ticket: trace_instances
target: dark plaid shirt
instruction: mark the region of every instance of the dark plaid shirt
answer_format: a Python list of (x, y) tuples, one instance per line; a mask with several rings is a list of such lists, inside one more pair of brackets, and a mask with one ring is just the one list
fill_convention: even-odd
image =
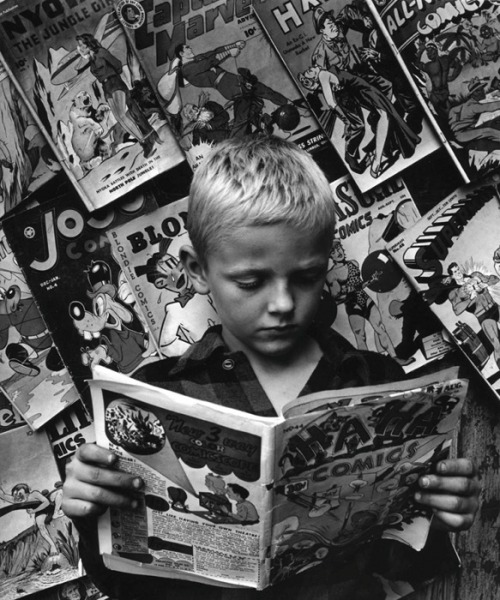
[[(150, 577), (139, 577), (107, 570), (100, 559), (97, 544), (95, 523), (76, 522), (81, 534), (80, 547), (84, 565), (96, 584), (108, 595), (119, 600), (279, 600), (376, 600), (385, 598), (380, 581), (371, 575), (372, 569), (397, 579), (424, 580), (435, 574), (436, 565), (442, 564), (444, 555), (448, 556), (447, 538), (442, 536), (433, 541), (428, 552), (418, 553), (398, 543), (383, 540), (368, 547), (346, 564), (339, 565), (328, 561), (285, 582), (261, 592), (221, 588), (188, 582)], [(275, 416), (274, 408), (257, 379), (244, 352), (229, 352), (223, 341), (219, 325), (208, 330), (200, 341), (191, 346), (184, 355), (165, 359), (145, 366), (134, 374), (136, 378), (179, 393), (263, 416)], [(357, 350), (343, 337), (331, 330), (327, 332), (312, 331), (324, 354), (300, 394), (401, 380), (405, 373), (396, 362), (379, 354)]]

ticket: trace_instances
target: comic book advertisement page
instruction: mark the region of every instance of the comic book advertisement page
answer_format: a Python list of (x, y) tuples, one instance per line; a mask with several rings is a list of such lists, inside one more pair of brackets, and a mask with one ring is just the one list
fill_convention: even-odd
[(486, 181), (481, 184), (471, 185), (459, 189), (441, 202), (412, 227), (393, 240), (386, 248), (405, 271), (420, 295), (442, 322), (453, 339), (498, 395), (500, 395), (500, 336), (499, 327), (500, 281), (500, 254), (498, 234), (500, 226), (500, 208), (498, 184), (492, 181)]
[(446, 140), (446, 145), (465, 181), (480, 179), (488, 173), (498, 169), (500, 161), (499, 113), (500, 109), (500, 81), (498, 75), (500, 52), (500, 27), (499, 22), (500, 8), (495, 0), (480, 0), (469, 2), (458, 0), (438, 0), (431, 2), (419, 2), (409, 7), (407, 0), (366, 0), (369, 6), (392, 41), (393, 48), (399, 56), (428, 113)]
[(87, 575), (78, 579), (66, 582), (56, 587), (39, 592), (29, 600), (113, 600), (100, 592)]
[(118, 453), (120, 468), (141, 476), (146, 483), (144, 505), (134, 512), (113, 510), (102, 516), (99, 525), (100, 550), (108, 567), (131, 572), (186, 579), (219, 585), (233, 585), (260, 588), (265, 584), (263, 566), (270, 507), (272, 472), (272, 428), (265, 422), (273, 419), (251, 418), (245, 413), (199, 401), (133, 381), (122, 383), (106, 374), (107, 369), (97, 368), (90, 384), (94, 410), (97, 443)]
[(53, 419), (46, 425), (45, 430), (52, 446), (53, 454), (62, 477), (64, 478), (66, 466), (80, 446), (87, 443), (95, 443), (95, 431), (92, 418), (83, 401), (80, 400), (75, 403), (63, 411), (58, 417)]
[(0, 62), (0, 128), (3, 134), (0, 144), (0, 217), (18, 205), (22, 200), (51, 180), (54, 175), (61, 169), (47, 140), (40, 130), (27, 106)]
[(117, 13), (155, 87), (161, 103), (169, 117), (172, 128), (176, 132), (192, 166), (196, 168), (211, 146), (227, 138), (260, 133), (269, 133), (289, 139), (313, 154), (330, 144), (252, 12), (250, 0), (217, 0), (211, 3), (193, 3), (182, 5), (174, 1), (153, 0), (144, 2), (133, 0), (116, 0)]
[(128, 286), (118, 265), (112, 256), (106, 233), (108, 227), (138, 216), (157, 207), (156, 200), (148, 188), (143, 186), (140, 193), (133, 193), (126, 198), (91, 214), (86, 210), (69, 184), (63, 195), (56, 195), (44, 204), (8, 217), (4, 222), (5, 233), (61, 356), (82, 395), (86, 389), (86, 379), (90, 378), (92, 365), (101, 363), (127, 373), (157, 356), (154, 346), (150, 346), (147, 329)]
[(128, 46), (127, 38), (114, 12), (111, 0), (85, 0), (80, 2), (60, 0), (47, 3), (34, 3), (29, 0), (4, 0), (0, 12), (0, 46), (5, 66), (51, 144), (55, 153), (90, 211), (102, 207), (156, 175), (180, 163), (184, 156), (135, 56)]
[(167, 356), (177, 356), (183, 354), (191, 344), (199, 340), (209, 326), (220, 322), (210, 295), (203, 295), (196, 292), (179, 259), (179, 250), (185, 244), (191, 244), (185, 227), (188, 201), (186, 197), (110, 230), (108, 236), (114, 257), (120, 265), (145, 319), (162, 355)]
[(72, 523), (61, 511), (62, 493), (62, 482), (56, 466), (48, 439), (44, 432), (33, 432), (26, 426), (0, 434), (0, 454), (2, 458), (2, 466), (0, 474), (0, 562), (2, 573), (0, 584), (0, 597), (4, 600), (14, 600), (79, 578), (78, 565), (79, 558), (77, 533)]
[(391, 356), (409, 372), (446, 352), (451, 346), (443, 340), (441, 323), (420, 298), (400, 268), (390, 256), (385, 247), (387, 242), (419, 220), (420, 216), (416, 206), (401, 178), (394, 178), (363, 195), (356, 192), (351, 179), (344, 177), (330, 184), (336, 205), (337, 224), (329, 264), (326, 286), (336, 305), (326, 310), (322, 320), (330, 313), (329, 324), (359, 349), (370, 350)]
[(372, 188), (440, 147), (440, 143), (428, 121), (405, 76), (362, 0), (330, 0), (326, 3), (274, 0), (260, 0), (255, 3), (255, 10), (282, 58), (322, 125), (325, 132), (340, 153), (351, 175), (362, 192)]
[(364, 396), (351, 405), (349, 397), (339, 399), (335, 392), (328, 398), (324, 392), (323, 405), (311, 412), (288, 418), (277, 427), (276, 473), (274, 487), (272, 547), (270, 553), (271, 584), (277, 582), (292, 574), (316, 565), (327, 558), (331, 560), (340, 559), (357, 547), (380, 537), (383, 533), (420, 549), (425, 545), (430, 524), (429, 510), (413, 501), (419, 476), (433, 471), (437, 461), (448, 456), (454, 431), (458, 424), (467, 388), (467, 381), (462, 379), (444, 380), (435, 374), (434, 384), (393, 392), (382, 392), (375, 397), (370, 388), (364, 388)]
[(33, 429), (38, 429), (77, 400), (79, 396), (66, 367), (59, 354), (37, 303), (2, 229), (0, 228), (0, 388), (29, 426)]

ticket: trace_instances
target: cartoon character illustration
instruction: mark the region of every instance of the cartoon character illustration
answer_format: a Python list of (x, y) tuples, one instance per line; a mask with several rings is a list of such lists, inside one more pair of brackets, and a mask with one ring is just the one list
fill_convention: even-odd
[[(208, 326), (212, 325), (218, 321), (217, 313), (210, 297), (196, 293), (188, 276), (178, 258), (168, 251), (174, 238), (165, 238), (160, 241), (159, 250), (148, 259), (145, 264), (135, 267), (136, 276), (143, 276), (158, 289), (174, 295), (173, 300), (171, 296), (163, 301), (165, 313), (159, 336), (159, 346), (166, 355), (175, 355), (182, 354), (189, 345), (201, 338)], [(176, 242), (181, 243), (184, 238), (180, 235)]]
[[(14, 510), (25, 509), (27, 513), (34, 516), (35, 524), (40, 535), (47, 543), (49, 547), (49, 557), (58, 557), (60, 553), (56, 539), (53, 538), (47, 526), (52, 520), (64, 516), (61, 510), (62, 496), (62, 482), (56, 482), (53, 492), (33, 490), (27, 483), (19, 483), (13, 486), (10, 494), (4, 491), (0, 485), (0, 498), (11, 505), (0, 508), (0, 516)], [(57, 560), (51, 560), (51, 568), (57, 566)]]
[[(51, 371), (61, 371), (64, 366), (57, 350), (53, 345), (52, 339), (34, 300), (31, 296), (22, 295), (20, 287), (12, 284), (8, 289), (0, 288), (0, 350), (5, 350), (5, 354), (9, 361), (10, 368), (15, 372), (24, 376), (37, 376), (40, 372), (40, 368), (32, 361), (42, 353), (48, 350), (45, 360), (47, 368)], [(9, 333), (13, 330), (20, 336), (17, 341), (9, 343)]]
[[(69, 119), (73, 126), (71, 141), (72, 146), (79, 159), (84, 172), (89, 171), (112, 154), (118, 141), (115, 137), (119, 127), (118, 122), (111, 128), (105, 124), (111, 108), (103, 102), (96, 108), (92, 105), (92, 100), (88, 92), (82, 90), (74, 97), (69, 114)], [(104, 141), (106, 136), (111, 138), (111, 142)]]
[(155, 142), (161, 143), (159, 136), (149, 123), (137, 102), (133, 99), (127, 86), (121, 76), (122, 68), (122, 63), (90, 33), (84, 33), (76, 36), (77, 44), (77, 49), (83, 60), (81, 65), (76, 69), (80, 72), (88, 68), (93, 76), (102, 84), (105, 99), (117, 121), (133, 138), (137, 139), (142, 146), (145, 158), (149, 157), (154, 151)]
[[(231, 514), (231, 517), (243, 525), (255, 524), (259, 522), (259, 516), (256, 507), (248, 499), (249, 495), (249, 491), (241, 485), (233, 483), (234, 484), (229, 483), (226, 487), (226, 494), (227, 498), (236, 502), (236, 512)], [(225, 512), (230, 513), (231, 511), (226, 505), (221, 508)]]
[(87, 296), (92, 299), (92, 311), (87, 311), (81, 301), (71, 301), (69, 308), (69, 312), (73, 320), (73, 324), (79, 333), (88, 341), (99, 339), (101, 343), (96, 348), (86, 347), (82, 353), (82, 363), (91, 367), (102, 362), (106, 364), (114, 364), (122, 373), (131, 373), (142, 362), (148, 343), (145, 333), (129, 329), (123, 324), (132, 322), (134, 315), (130, 310), (117, 301), (117, 287), (111, 283), (111, 271), (107, 263), (100, 260), (92, 261), (86, 274), (90, 288), (87, 292)]

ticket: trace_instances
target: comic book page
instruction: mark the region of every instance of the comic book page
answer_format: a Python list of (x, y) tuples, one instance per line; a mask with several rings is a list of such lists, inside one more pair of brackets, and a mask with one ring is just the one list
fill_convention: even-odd
[(336, 162), (336, 154), (252, 13), (250, 1), (217, 0), (209, 4), (203, 3), (185, 5), (157, 0), (146, 3), (133, 0), (116, 0), (117, 13), (154, 85), (162, 105), (169, 116), (171, 125), (176, 132), (191, 164), (195, 169), (211, 146), (227, 138), (260, 133), (269, 133), (289, 139), (313, 154), (328, 146)]
[(500, 161), (499, 113), (500, 109), (500, 82), (498, 75), (500, 52), (500, 27), (499, 22), (500, 8), (495, 0), (480, 0), (476, 2), (467, 2), (443, 0), (416, 3), (409, 9), (406, 0), (366, 0), (368, 5), (391, 40), (393, 48), (404, 66), (427, 112), (439, 131), (451, 156), (454, 160), (465, 181), (477, 180), (498, 168)]
[(292, 574), (316, 565), (328, 556), (330, 560), (351, 553), (353, 548), (384, 535), (411, 544), (420, 550), (425, 544), (430, 524), (430, 511), (413, 500), (419, 476), (433, 471), (438, 461), (448, 456), (454, 431), (458, 425), (467, 387), (466, 379), (445, 380), (437, 373), (432, 384), (427, 378), (424, 385), (409, 386), (401, 392), (401, 382), (395, 385), (399, 391), (382, 390), (377, 394), (372, 393), (372, 387), (344, 391), (358, 394), (354, 402), (349, 396), (336, 401), (335, 393), (322, 392), (322, 407), (317, 405), (314, 411), (289, 418), (278, 426), (273, 509), (273, 546), (270, 553), (271, 583), (278, 582)]
[(420, 295), (445, 326), (451, 337), (455, 341), (497, 394), (500, 395), (500, 333), (499, 329), (500, 279), (500, 255), (498, 233), (500, 229), (500, 208), (498, 184), (490, 180), (480, 184), (460, 188), (432, 209), (411, 228), (403, 232), (388, 245), (387, 249), (404, 270)]
[(359, 349), (370, 350), (391, 356), (408, 372), (445, 353), (451, 345), (443, 340), (441, 323), (421, 300), (399, 267), (391, 258), (385, 248), (386, 243), (416, 222), (420, 217), (418, 210), (401, 178), (395, 178), (365, 195), (357, 193), (349, 177), (344, 177), (331, 184), (336, 206), (337, 223), (327, 277), (327, 287), (336, 304), (330, 312), (333, 327)]
[(262, 588), (264, 575), (263, 569), (272, 477), (272, 430), (267, 422), (273, 419), (249, 418), (248, 414), (197, 401), (131, 380), (125, 382), (98, 366), (90, 383), (93, 402), (97, 443), (118, 453), (120, 469), (142, 476), (145, 482), (144, 505), (134, 512), (111, 510), (101, 517), (99, 525), (100, 550), (108, 567), (129, 572), (185, 579), (221, 585), (242, 585), (255, 588)]
[(362, 192), (393, 176), (438, 148), (440, 144), (411, 88), (364, 3), (358, 0), (330, 0), (324, 4), (277, 0), (261, 0), (255, 3), (255, 10), (295, 81), (297, 82), (334, 146), (339, 150), (350, 173)]
[(196, 292), (179, 259), (179, 251), (183, 244), (191, 244), (185, 227), (188, 201), (187, 197), (110, 230), (108, 236), (114, 257), (120, 265), (160, 351), (165, 356), (177, 356), (183, 354), (191, 344), (199, 340), (208, 327), (219, 322), (218, 316), (210, 295), (202, 295)]
[(0, 130), (4, 133), (0, 142), (0, 217), (15, 207), (26, 197), (49, 181), (61, 169), (48, 142), (40, 130), (22, 98), (0, 62)]
[(38, 429), (78, 399), (78, 393), (60, 356), (38, 305), (1, 227), (0, 229), (0, 389), (8, 398), (29, 426), (33, 429)]
[(329, 559), (333, 562), (367, 542), (384, 535), (421, 549), (425, 545), (430, 523), (429, 511), (412, 500), (419, 475), (431, 472), (438, 461), (448, 456), (466, 395), (468, 381), (455, 378), (453, 369), (411, 381), (383, 386), (341, 390), (328, 391), (301, 398), (299, 415), (271, 418), (259, 417), (164, 390), (97, 366), (90, 384), (95, 418), (97, 443), (119, 454), (121, 468), (144, 478), (146, 486), (144, 505), (134, 512), (113, 510), (102, 517), (99, 524), (100, 550), (109, 569), (205, 582), (209, 577), (216, 586), (234, 584), (262, 589)]
[(73, 2), (35, 3), (25, 0), (4, 0), (0, 12), (0, 47), (6, 67), (52, 146), (55, 153), (90, 210), (102, 207), (151, 178), (184, 160), (184, 156), (173, 135), (135, 56), (129, 49), (127, 39), (113, 9), (111, 0)]
[(150, 190), (143, 186), (140, 193), (133, 193), (127, 198), (92, 214), (87, 212), (69, 185), (62, 195), (56, 195), (44, 204), (12, 216), (4, 221), (5, 232), (60, 354), (67, 366), (81, 394), (86, 393), (86, 380), (90, 377), (92, 365), (102, 363), (128, 374), (147, 361), (154, 360), (157, 354), (154, 344), (150, 346), (147, 329), (119, 267), (112, 257), (106, 231), (112, 225), (132, 219), (157, 206), (156, 201)]
[(53, 419), (46, 425), (45, 430), (52, 446), (53, 454), (62, 477), (64, 478), (66, 466), (70, 461), (72, 457), (81, 445), (95, 442), (95, 431), (92, 418), (83, 401), (79, 400), (70, 407), (64, 410), (58, 417)]
[(89, 577), (85, 576), (75, 580), (69, 581), (56, 587), (39, 592), (35, 595), (29, 600), (113, 600), (101, 593), (92, 582)]
[(2, 466), (0, 474), (0, 563), (2, 575), (0, 582), (0, 597), (4, 600), (13, 600), (79, 578), (78, 565), (79, 558), (77, 533), (72, 523), (61, 511), (62, 484), (47, 437), (44, 432), (34, 432), (25, 426), (0, 434), (0, 454), (2, 458)]

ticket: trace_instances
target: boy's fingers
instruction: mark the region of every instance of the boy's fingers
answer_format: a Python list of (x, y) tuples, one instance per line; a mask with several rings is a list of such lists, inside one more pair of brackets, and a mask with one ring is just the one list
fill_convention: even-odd
[(95, 444), (84, 444), (78, 448), (74, 458), (85, 463), (90, 463), (99, 464), (103, 466), (111, 466), (115, 463), (117, 458), (115, 454), (112, 452)]
[(417, 492), (415, 495), (415, 499), (421, 504), (430, 507), (436, 511), (442, 511), (459, 515), (471, 514), (475, 514), (479, 504), (477, 498), (474, 496), (463, 496), (451, 494), (437, 494)]
[(475, 464), (470, 460), (465, 458), (460, 458), (458, 459), (449, 459), (441, 461), (437, 464), (436, 471), (438, 474), (448, 476), (455, 476), (474, 477), (476, 474)]
[(471, 496), (478, 495), (480, 490), (480, 484), (476, 477), (451, 476), (441, 477), (443, 476), (429, 474), (424, 476), (419, 479), (419, 484), (421, 492), (439, 492), (451, 494), (456, 494), (462, 496)]
[(138, 499), (112, 490), (88, 484), (79, 483), (77, 494), (73, 494), (71, 485), (65, 487), (62, 504), (62, 508), (66, 515), (73, 517), (78, 517), (95, 516), (104, 513), (109, 506), (118, 508), (133, 509), (138, 507), (140, 502)]
[(125, 472), (80, 462), (78, 466), (78, 481), (89, 484), (101, 487), (119, 489), (131, 491), (137, 491), (141, 489), (143, 484), (142, 480), (136, 476)]
[(474, 521), (474, 514), (467, 514), (463, 515), (454, 513), (449, 513), (445, 511), (434, 511), (433, 527), (442, 530), (456, 532), (467, 530), (471, 527)]

